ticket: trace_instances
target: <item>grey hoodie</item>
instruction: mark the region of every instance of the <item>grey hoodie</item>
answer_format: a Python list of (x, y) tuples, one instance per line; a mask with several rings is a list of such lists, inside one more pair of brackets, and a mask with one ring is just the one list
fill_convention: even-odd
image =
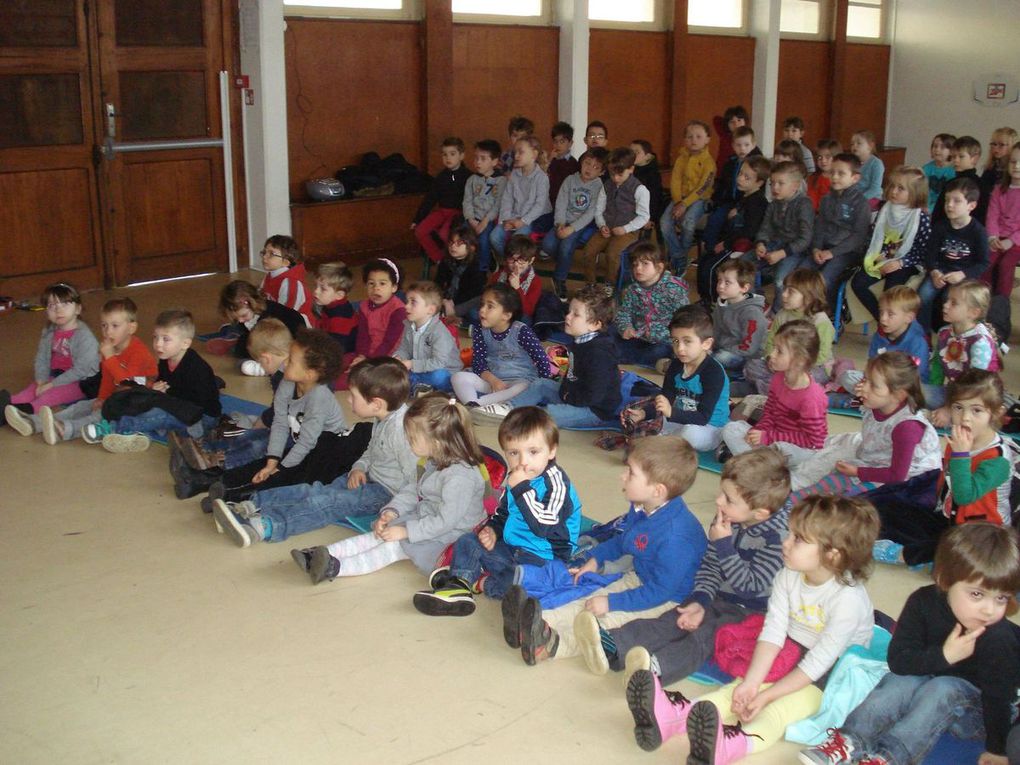
[(858, 260), (862, 259), (869, 242), (871, 215), (869, 203), (857, 183), (840, 192), (831, 189), (821, 200), (818, 215), (814, 226), (812, 248), (832, 250), (833, 256), (848, 254), (856, 255)]
[(555, 225), (568, 225), (579, 231), (594, 221), (597, 197), (603, 192), (603, 182), (600, 176), (588, 182), (584, 182), (579, 172), (567, 177), (561, 186), (557, 196), (554, 218)]
[(537, 164), (530, 174), (526, 176), (518, 167), (513, 170), (501, 199), (498, 218), (501, 222), (517, 218), (521, 218), (528, 227), (539, 217), (552, 211), (549, 199), (549, 177)]
[(423, 330), (416, 332), (412, 320), (406, 320), (403, 335), (394, 356), (401, 360), (412, 360), (411, 371), (417, 373), (430, 372), (445, 368), (452, 373), (463, 370), (463, 365), (458, 348), (450, 331), (436, 314), (429, 321)]
[(713, 348), (727, 351), (741, 356), (746, 359), (760, 357), (767, 334), (768, 323), (764, 313), (765, 298), (761, 295), (749, 293), (745, 299), (731, 303), (719, 299), (713, 310), (714, 343)]
[(406, 403), (373, 424), (371, 438), (367, 448), (361, 458), (354, 463), (351, 470), (360, 470), (367, 474), (369, 480), (382, 486), (393, 495), (406, 486), (413, 486), (417, 477), (417, 463), (418, 459), (411, 449), (404, 427), (404, 418), (408, 408)]

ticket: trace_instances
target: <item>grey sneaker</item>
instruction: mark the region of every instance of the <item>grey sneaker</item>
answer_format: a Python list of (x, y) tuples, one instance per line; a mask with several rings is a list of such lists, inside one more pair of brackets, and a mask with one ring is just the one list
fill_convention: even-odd
[(111, 434), (103, 436), (101, 443), (104, 449), (109, 452), (118, 454), (139, 452), (147, 450), (151, 443), (149, 438), (142, 434)]
[(263, 524), (258, 516), (243, 518), (235, 511), (236, 505), (232, 503), (227, 503), (218, 498), (214, 503), (213, 515), (219, 525), (233, 540), (240, 547), (244, 548), (263, 541)]
[(306, 573), (308, 573), (310, 569), (312, 554), (315, 548), (293, 548), (290, 552), (292, 558), (297, 565)]
[(854, 753), (857, 748), (851, 738), (837, 729), (832, 728), (828, 729), (828, 739), (820, 745), (807, 749), (801, 750), (798, 756), (799, 761), (805, 765), (848, 765), (854, 761)]
[(323, 546), (319, 546), (312, 549), (311, 558), (308, 571), (310, 577), (313, 585), (318, 584), (326, 580), (333, 581), (339, 574), (341, 566), (341, 561), (331, 556), (327, 547)]

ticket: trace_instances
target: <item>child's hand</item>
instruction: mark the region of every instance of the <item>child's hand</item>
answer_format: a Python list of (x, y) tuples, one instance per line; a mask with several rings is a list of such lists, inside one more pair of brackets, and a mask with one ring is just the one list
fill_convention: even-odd
[(767, 254), (767, 249), (765, 243), (760, 242), (755, 245), (755, 252), (756, 256), (760, 259), (764, 259)]
[(745, 681), (739, 684), (734, 690), (731, 699), (731, 711), (738, 716), (742, 717), (749, 704), (758, 694), (758, 689)]
[(722, 538), (732, 536), (732, 524), (722, 513), (717, 511), (710, 526), (708, 534), (708, 538), (713, 541)]
[(508, 283), (514, 290), (520, 289), (521, 285), (521, 280), (519, 274), (515, 272), (511, 272), (508, 277)]
[[(1013, 240), (1007, 238), (999, 239), (1000, 249), (1004, 252), (1009, 250), (1013, 248), (1014, 244)], [(995, 756), (994, 754), (989, 756)]]
[(727, 214), (727, 219), (731, 219), (735, 217), (736, 216), (738, 211), (736, 207), (731, 207)]
[(678, 627), (683, 630), (689, 631), (693, 631), (697, 629), (703, 621), (705, 613), (704, 607), (698, 603), (692, 603), (685, 606), (678, 606), (676, 610), (679, 615), (676, 622)]
[(750, 429), (745, 437), (745, 442), (751, 446), (759, 446), (762, 442), (763, 434), (761, 430), (757, 429)]
[(413, 364), (413, 360), (409, 359), (405, 360), (401, 360), (401, 363), (409, 370), (412, 368)]
[(406, 527), (401, 525), (395, 526), (388, 525), (376, 534), (380, 539), (386, 542), (394, 542), (406, 539), (408, 538), (408, 533)]
[(1007, 757), (1003, 755), (998, 755), (987, 752), (983, 752), (979, 758), (977, 765), (1010, 765)]
[(490, 552), (493, 550), (497, 540), (495, 532), (491, 527), (485, 526), (479, 531), (477, 535), (479, 542), (485, 550)]
[(506, 383), (500, 379), (494, 377), (490, 382), (491, 387), (493, 388), (493, 392), (498, 392), (504, 390), (508, 387)]
[(600, 233), (603, 238), (610, 238), (612, 233), (610, 228), (604, 225), (599, 228)]
[(529, 476), (526, 468), (522, 465), (519, 464), (514, 466), (507, 475), (507, 485), (512, 488), (524, 481), (531, 480), (529, 479), (535, 476)]
[(115, 355), (115, 344), (111, 338), (103, 337), (100, 343), (99, 348), (101, 355), (105, 358), (109, 358)]
[(410, 229), (413, 230), (415, 229), (417, 224), (413, 222), (410, 225)]
[(973, 433), (970, 427), (954, 424), (952, 427), (949, 442), (952, 452), (964, 452), (969, 453), (973, 447), (974, 443)]
[(638, 337), (638, 333), (636, 331), (633, 327), (628, 327), (621, 333), (621, 337), (626, 340), (631, 339)]
[(568, 568), (568, 572), (572, 575), (575, 586), (581, 576), (587, 573), (595, 573), (598, 569), (598, 562), (593, 558), (589, 558), (581, 567)]
[(958, 284), (964, 280), (967, 276), (961, 271), (954, 271), (944, 275), (943, 278), (946, 283), (952, 285)]
[(348, 366), (348, 368), (352, 368), (359, 363), (365, 359), (365, 355), (357, 355), (352, 360)]
[(359, 469), (352, 469), (348, 475), (348, 481), (347, 483), (348, 489), (356, 489), (364, 485), (367, 480), (367, 476), (365, 472)]
[(836, 461), (835, 467), (836, 471), (846, 476), (855, 477), (858, 475), (858, 466), (843, 460)]
[(946, 285), (942, 272), (937, 269), (930, 270), (930, 276), (932, 283), (936, 288), (941, 289)]
[(724, 250), (724, 242), (718, 242), (713, 249), (714, 254), (721, 254)]
[(672, 405), (664, 395), (660, 394), (655, 397), (655, 411), (665, 417), (669, 417), (672, 412)]
[(680, 202), (674, 204), (672, 214), (673, 219), (680, 219), (685, 215), (687, 207), (684, 203)]
[(158, 380), (152, 383), (152, 389), (156, 391), (165, 393), (169, 391), (169, 386), (168, 382), (162, 380)]
[(563, 239), (567, 238), (574, 233), (574, 228), (568, 225), (564, 225), (559, 227), (557, 234), (558, 238)]
[(784, 249), (778, 249), (780, 250), (770, 251), (765, 254), (765, 259), (770, 265), (774, 265), (786, 257), (786, 253)]
[(396, 512), (390, 509), (388, 509), (381, 512), (379, 516), (372, 524), (372, 529), (376, 536), (381, 538), (381, 534), (391, 521), (397, 517)]
[(268, 479), (269, 477), (278, 472), (278, 461), (274, 459), (269, 459), (264, 467), (256, 473), (252, 480), (253, 483), (261, 483)]
[(882, 264), (879, 268), (880, 273), (883, 277), (902, 269), (903, 267), (903, 263), (901, 259), (895, 259), (897, 260), (888, 261)]
[(832, 259), (833, 255), (831, 250), (813, 249), (812, 257), (816, 264), (821, 265)]
[(96, 399), (92, 401), (91, 410), (94, 412), (100, 411), (104, 402), (100, 399)]
[(947, 662), (952, 665), (970, 657), (974, 652), (976, 641), (985, 631), (986, 627), (980, 627), (969, 632), (965, 632), (963, 626), (957, 623), (943, 645), (943, 654)]
[(616, 236), (624, 236), (627, 232), (624, 226), (618, 226), (611, 229), (611, 233)]
[(36, 396), (38, 397), (43, 393), (51, 389), (53, 386), (52, 382), (44, 382), (42, 383), (38, 383), (36, 387)]
[(758, 693), (749, 700), (745, 704), (742, 712), (738, 714), (739, 720), (743, 723), (750, 723), (767, 704), (769, 700), (764, 693)]
[(602, 616), (609, 612), (608, 596), (593, 596), (585, 601), (585, 609), (596, 616)]
[(951, 419), (948, 407), (943, 406), (931, 412), (931, 420), (933, 425), (937, 428), (946, 428), (950, 423)]

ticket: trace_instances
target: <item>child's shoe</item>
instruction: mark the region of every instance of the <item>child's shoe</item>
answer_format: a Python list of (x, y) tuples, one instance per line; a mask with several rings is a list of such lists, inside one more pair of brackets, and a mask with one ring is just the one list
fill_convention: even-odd
[[(6, 389), (0, 389), (0, 411), (2, 413), (11, 402), (11, 393)], [(0, 427), (6, 424), (5, 418), (0, 418)]]
[(672, 358), (664, 358), (656, 361), (654, 367), (657, 373), (664, 375), (668, 369), (672, 361)]
[(461, 579), (449, 575), (442, 578), (440, 588), (432, 590), (423, 590), (415, 593), (413, 597), (413, 604), (418, 611), (424, 614), (432, 616), (467, 616), (475, 612), (475, 602), (469, 586)]
[(650, 652), (644, 646), (634, 646), (627, 653), (624, 660), (623, 681), (623, 686), (626, 690), (632, 677), (639, 670), (649, 671), (657, 675), (660, 674), (658, 670), (658, 664)]
[(613, 451), (625, 447), (628, 442), (628, 437), (622, 433), (614, 432), (607, 432), (596, 438), (594, 444), (597, 448), (608, 451)]
[(521, 648), (521, 616), (525, 603), (528, 598), (526, 591), (519, 585), (514, 584), (509, 587), (501, 602), (501, 611), (503, 623), (503, 634), (506, 644), (512, 648)]
[[(208, 490), (212, 484), (216, 482), (221, 475), (221, 471), (200, 471), (194, 470), (186, 463), (182, 452), (173, 448), (171, 440), (171, 452), (169, 466), (170, 472), (173, 479), (175, 496), (181, 500), (190, 498)], [(171, 433), (171, 437), (176, 434)]]
[[(264, 527), (262, 520), (257, 511), (249, 515), (254, 506), (251, 502), (235, 503), (227, 503), (222, 500), (215, 500), (213, 514), (218, 525), (236, 542), (239, 547), (245, 548), (262, 541), (264, 537)], [(249, 508), (239, 508), (238, 505), (249, 505)]]
[(297, 565), (306, 573), (308, 573), (310, 569), (312, 554), (315, 548), (293, 548), (290, 552), (292, 558)]
[(852, 739), (834, 727), (827, 730), (828, 739), (820, 745), (807, 749), (800, 750), (799, 761), (805, 765), (850, 765), (853, 761), (856, 747)]
[(9, 403), (4, 409), (5, 418), (8, 425), (18, 433), (23, 436), (29, 436), (33, 435), (35, 431), (35, 427), (31, 418), (27, 415), (17, 406)]
[(473, 421), (485, 423), (500, 422), (512, 411), (512, 407), (506, 403), (498, 403), (484, 406), (478, 406), (470, 409), (470, 413)]
[[(225, 497), (225, 487), (222, 481), (216, 481), (209, 486), (207, 496), (201, 500), (201, 508), (203, 512), (209, 514), (213, 512), (214, 504), (215, 500), (222, 499)], [(217, 528), (222, 534), (222, 529)]]
[(585, 610), (580, 612), (575, 618), (573, 626), (575, 637), (579, 644), (584, 661), (591, 672), (597, 675), (605, 675), (609, 669), (609, 660), (603, 642), (603, 630), (600, 626), (595, 616), (590, 612)]
[(413, 401), (416, 398), (432, 393), (435, 389), (431, 384), (419, 383), (413, 386), (411, 390), (409, 400)]
[(311, 559), (309, 565), (308, 572), (313, 585), (318, 584), (326, 580), (333, 581), (339, 574), (341, 566), (341, 561), (330, 555), (327, 547), (323, 546), (319, 546), (312, 548)]
[(530, 666), (555, 656), (559, 641), (558, 633), (549, 626), (542, 618), (542, 611), (541, 606), (537, 599), (529, 597), (525, 602), (521, 611), (520, 626), (522, 659)]
[(429, 589), (434, 590), (442, 588), (451, 577), (450, 572), (450, 566), (442, 566), (433, 570), (430, 574), (428, 584)]
[(902, 565), (904, 562), (902, 554), (903, 550), (903, 545), (887, 539), (879, 539), (873, 543), (873, 557), (876, 562), (884, 563), (894, 565)]
[(687, 720), (687, 732), (690, 743), (690, 753), (686, 765), (726, 765), (746, 757), (751, 751), (750, 734), (744, 733), (739, 723), (735, 725), (724, 725), (719, 710), (711, 701), (699, 701), (691, 707)]
[(101, 443), (104, 449), (109, 452), (117, 454), (128, 453), (134, 453), (144, 451), (148, 449), (151, 443), (149, 438), (142, 434), (111, 434), (103, 436)]
[(658, 676), (649, 670), (639, 669), (632, 674), (626, 688), (626, 699), (635, 723), (634, 733), (637, 744), (646, 751), (654, 751), (665, 741), (674, 736), (684, 734), (687, 730), (687, 720), (693, 705), (691, 701), (679, 692), (665, 691), (662, 687)]
[(82, 429), (81, 434), (82, 440), (89, 444), (96, 444), (101, 443), (104, 437), (114, 433), (112, 423), (102, 418), (98, 423), (89, 423)]
[(560, 301), (565, 303), (568, 302), (568, 293), (566, 281), (562, 280), (555, 280), (554, 284), (556, 296)]
[(44, 441), (49, 445), (55, 445), (62, 440), (61, 434), (59, 433), (52, 408), (45, 406), (41, 406), (39, 412), (40, 426)]
[(252, 376), (256, 377), (269, 376), (266, 371), (257, 361), (249, 359), (242, 362), (241, 367), (241, 373), (246, 376)]
[(210, 451), (205, 449), (200, 442), (193, 438), (186, 436), (179, 436), (179, 445), (183, 458), (192, 469), (199, 471), (223, 468), (226, 454), (222, 451)]

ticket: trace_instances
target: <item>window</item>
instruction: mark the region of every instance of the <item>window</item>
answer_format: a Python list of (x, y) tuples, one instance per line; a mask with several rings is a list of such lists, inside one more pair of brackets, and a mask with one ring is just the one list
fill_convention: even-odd
[(331, 17), (341, 18), (386, 19), (409, 19), (418, 17), (420, 10), (417, 0), (283, 0), (285, 16)]
[(847, 20), (847, 37), (879, 40), (883, 39), (883, 0), (849, 0)]
[(452, 9), (454, 14), (472, 14), (489, 16), (540, 17), (544, 15), (543, 0), (515, 0), (511, 4), (504, 0), (453, 0)]
[(656, 0), (631, 0), (625, 3), (621, 3), (616, 0), (589, 0), (589, 19), (599, 21), (642, 23), (653, 23), (656, 19)]
[(689, 26), (700, 27), (714, 27), (730, 29), (742, 29), (744, 25), (744, 0), (689, 0), (687, 19)]
[(401, 10), (403, 6), (403, 0), (345, 0), (341, 2), (334, 0), (284, 0), (284, 6), (301, 6), (307, 8), (315, 8), (327, 10), (365, 9), (374, 10)]
[(780, 19), (780, 33), (790, 33), (795, 35), (818, 36), (822, 28), (821, 8), (819, 0), (782, 0)]

